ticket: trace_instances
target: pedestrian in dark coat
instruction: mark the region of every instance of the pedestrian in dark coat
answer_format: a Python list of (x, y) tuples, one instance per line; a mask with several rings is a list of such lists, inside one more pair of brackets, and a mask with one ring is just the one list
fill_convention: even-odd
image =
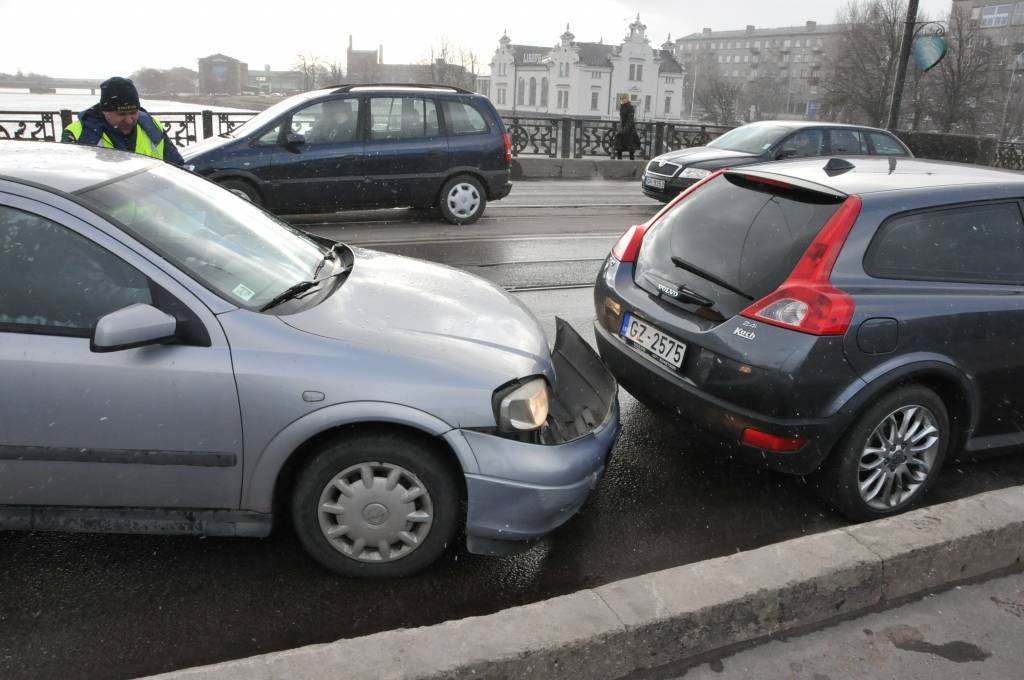
[(619, 130), (616, 135), (615, 142), (614, 157), (621, 160), (623, 152), (628, 152), (630, 161), (634, 159), (635, 152), (642, 148), (635, 122), (635, 110), (628, 95), (624, 94), (619, 96), (620, 104), (619, 115), (620, 119)]

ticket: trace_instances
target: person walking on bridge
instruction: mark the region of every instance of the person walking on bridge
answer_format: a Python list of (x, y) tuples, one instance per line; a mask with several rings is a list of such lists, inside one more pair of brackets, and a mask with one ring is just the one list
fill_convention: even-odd
[(181, 166), (185, 163), (177, 148), (169, 139), (160, 121), (141, 108), (138, 92), (132, 81), (122, 77), (112, 77), (103, 82), (100, 87), (101, 94), (99, 103), (77, 114), (77, 119), (65, 128), (61, 138), (62, 142), (118, 149), (156, 158)]

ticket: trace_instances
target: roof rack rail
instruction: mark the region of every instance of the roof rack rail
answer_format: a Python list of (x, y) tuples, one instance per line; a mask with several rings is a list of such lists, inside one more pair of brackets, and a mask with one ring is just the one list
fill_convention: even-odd
[(475, 94), (474, 92), (457, 86), (440, 84), (404, 83), (361, 83), (357, 84), (343, 84), (326, 86), (324, 89), (334, 89), (337, 93), (348, 92), (355, 88), (364, 87), (407, 87), (429, 89), (442, 89), (451, 90), (461, 94)]

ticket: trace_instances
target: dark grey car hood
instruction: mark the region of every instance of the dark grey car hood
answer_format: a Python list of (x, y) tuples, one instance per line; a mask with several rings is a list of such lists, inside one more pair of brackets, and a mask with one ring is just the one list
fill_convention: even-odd
[(533, 314), (518, 300), (492, 283), (462, 271), (421, 260), (352, 247), (355, 259), (351, 274), (331, 296), (310, 309), (281, 317), (282, 321), (300, 330), (320, 336), (362, 345), (403, 357), (420, 356), (493, 380), (493, 375), (507, 375), (507, 379), (541, 373), (553, 378), (549, 348), (543, 331)]
[(733, 159), (749, 160), (759, 157), (755, 154), (732, 150), (709, 147), (692, 147), (663, 154), (655, 158), (652, 162), (663, 161), (668, 161), (681, 164), (685, 167), (709, 161), (723, 161)]

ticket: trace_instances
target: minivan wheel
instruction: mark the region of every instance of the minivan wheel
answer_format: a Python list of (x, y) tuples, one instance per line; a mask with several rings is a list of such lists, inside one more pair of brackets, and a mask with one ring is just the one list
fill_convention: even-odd
[(471, 224), (478, 220), (483, 213), (486, 206), (486, 193), (478, 180), (468, 175), (462, 175), (454, 178), (445, 183), (441, 191), (439, 204), (442, 215), (449, 223), (459, 225)]
[(297, 534), (306, 550), (325, 567), (345, 576), (368, 578), (390, 578), (410, 575), (435, 561), (451, 541), (457, 527), (459, 494), (451, 472), (438, 452), (414, 438), (403, 434), (378, 432), (347, 437), (332, 442), (319, 451), (299, 473), (292, 498), (292, 517)]
[(218, 182), (223, 188), (238, 196), (247, 200), (256, 205), (261, 205), (262, 201), (256, 189), (246, 182), (241, 180), (236, 180), (228, 179)]
[(903, 512), (922, 498), (939, 473), (950, 441), (950, 426), (948, 413), (944, 403), (932, 390), (919, 385), (907, 385), (887, 394), (861, 415), (840, 442), (817, 475), (815, 486), (820, 495), (851, 520), (868, 520), (889, 516)]

